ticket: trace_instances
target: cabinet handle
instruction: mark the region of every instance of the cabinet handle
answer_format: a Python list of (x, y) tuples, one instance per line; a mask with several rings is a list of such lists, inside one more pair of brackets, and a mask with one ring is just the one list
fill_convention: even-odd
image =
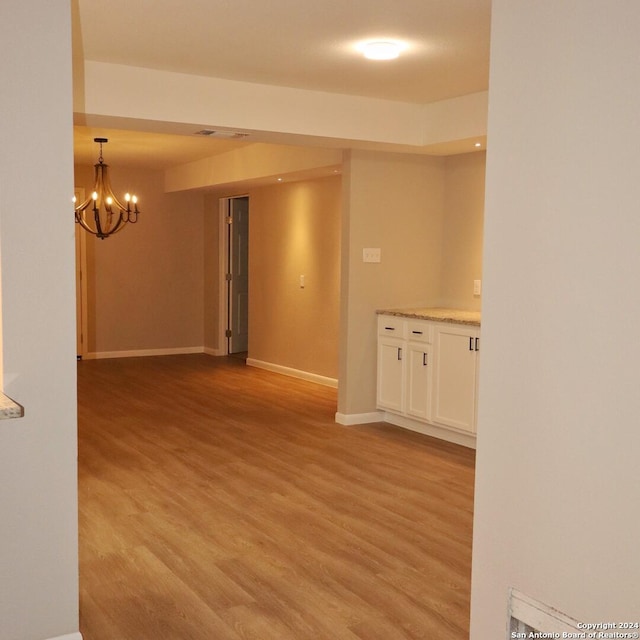
[(385, 326), (385, 330), (394, 331), (395, 329), (395, 327), (393, 327)]
[(475, 351), (479, 351), (479, 339), (477, 336), (475, 339)]
[(428, 358), (427, 353), (423, 353), (423, 366), (427, 366), (428, 362), (427, 361)]
[(397, 352), (397, 358), (398, 360), (402, 360), (402, 348), (398, 347)]
[(469, 337), (469, 351), (473, 351), (474, 350), (473, 345), (473, 337)]
[(412, 333), (418, 335), (422, 335), (423, 333), (424, 332), (420, 331), (413, 330)]

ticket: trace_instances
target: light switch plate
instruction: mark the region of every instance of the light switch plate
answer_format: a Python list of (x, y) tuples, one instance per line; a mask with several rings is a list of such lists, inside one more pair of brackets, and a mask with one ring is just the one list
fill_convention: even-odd
[(363, 248), (363, 262), (368, 263), (381, 263), (381, 248)]

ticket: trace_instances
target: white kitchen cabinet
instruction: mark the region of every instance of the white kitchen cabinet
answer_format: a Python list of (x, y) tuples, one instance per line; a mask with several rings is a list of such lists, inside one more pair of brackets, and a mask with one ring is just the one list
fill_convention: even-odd
[(385, 412), (385, 419), (395, 424), (434, 435), (447, 438), (447, 433), (460, 434), (451, 440), (470, 446), (474, 439), (476, 420), (479, 340), (479, 328), (473, 325), (382, 315), (378, 315), (378, 344), (377, 407)]
[(431, 416), (431, 385), (433, 365), (431, 355), (431, 346), (425, 343), (408, 342), (407, 347), (406, 413), (410, 416), (424, 420), (429, 420)]
[(436, 325), (434, 339), (434, 350), (436, 354), (434, 365), (433, 406), (432, 418), (434, 422), (465, 431), (475, 433), (476, 419), (479, 337), (479, 331), (472, 327), (452, 324), (448, 325)]
[(403, 319), (395, 317), (378, 316), (378, 361), (377, 384), (377, 403), (380, 408), (402, 413), (405, 405), (405, 378), (406, 374), (405, 361), (406, 344), (404, 339), (406, 328), (406, 323)]
[(378, 327), (378, 378), (377, 407), (426, 420), (430, 418), (431, 376), (432, 365), (431, 351), (432, 329), (431, 324), (420, 320), (411, 321), (391, 316), (379, 316)]
[(404, 392), (406, 371), (404, 357), (406, 349), (404, 341), (396, 338), (380, 337), (378, 345), (378, 364), (377, 401), (378, 407), (399, 412), (404, 412)]

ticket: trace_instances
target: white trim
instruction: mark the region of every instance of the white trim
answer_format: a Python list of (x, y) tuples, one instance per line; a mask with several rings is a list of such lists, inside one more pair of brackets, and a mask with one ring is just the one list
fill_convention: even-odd
[(365, 424), (375, 423), (384, 421), (384, 412), (380, 411), (356, 414), (344, 414), (337, 411), (335, 415), (335, 422), (339, 424), (347, 426)]
[(73, 633), (61, 636), (58, 636), (54, 638), (50, 638), (47, 640), (83, 640), (83, 638), (82, 634), (78, 631)]
[[(79, 329), (82, 335), (77, 355), (85, 357), (88, 351), (88, 275), (87, 252), (87, 233), (79, 224), (75, 225), (75, 235), (76, 233), (75, 245), (76, 277), (79, 271), (81, 275), (79, 285), (76, 290), (76, 306), (80, 304), (80, 325)], [(85, 197), (85, 191), (84, 187), (74, 187), (74, 194), (77, 200), (78, 204), (83, 202)]]
[(228, 300), (226, 275), (228, 263), (228, 234), (226, 218), (228, 216), (230, 197), (219, 198), (218, 209), (219, 240), (218, 253), (219, 258), (218, 269), (218, 289), (219, 293), (218, 306), (218, 350), (223, 355), (228, 355), (228, 341), (226, 335), (228, 312)]
[(533, 599), (511, 587), (509, 603), (510, 617), (540, 632), (561, 634), (567, 632), (576, 634), (584, 631), (579, 622), (554, 608)]
[(338, 384), (338, 379), (331, 378), (308, 372), (258, 360), (247, 357), (246, 363), (247, 365), (277, 373), (313, 382), (330, 387), (337, 388)]
[(90, 352), (84, 357), (87, 359), (99, 359), (120, 358), (137, 357), (156, 356), (173, 355), (188, 354), (205, 353), (205, 348), (201, 346), (197, 347), (188, 347), (174, 348), (154, 349), (130, 350), (99, 352)]
[(456, 444), (475, 449), (476, 447), (476, 438), (475, 434), (469, 434), (456, 431), (446, 427), (441, 427), (437, 425), (429, 423), (425, 423), (408, 417), (389, 412), (382, 412), (383, 416), (382, 420), (390, 424), (430, 436)]
[(204, 353), (211, 356), (226, 356), (227, 354), (221, 349), (216, 348), (216, 349), (208, 347), (204, 347), (203, 350)]
[(218, 331), (218, 355), (228, 355), (229, 343), (226, 333), (229, 311), (228, 284), (226, 277), (229, 264), (229, 236), (228, 225), (226, 221), (230, 211), (231, 201), (240, 198), (251, 198), (248, 193), (219, 198), (219, 245), (218, 250), (219, 262), (218, 267), (219, 283), (218, 290), (219, 294), (218, 307), (219, 328)]

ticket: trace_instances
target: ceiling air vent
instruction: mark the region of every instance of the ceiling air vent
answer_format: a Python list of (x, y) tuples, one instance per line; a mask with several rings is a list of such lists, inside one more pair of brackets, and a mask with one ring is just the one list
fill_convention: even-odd
[(228, 139), (240, 139), (248, 136), (250, 134), (246, 133), (233, 131), (215, 130), (208, 129), (204, 129), (199, 131), (195, 132), (195, 135), (205, 136), (212, 137)]

